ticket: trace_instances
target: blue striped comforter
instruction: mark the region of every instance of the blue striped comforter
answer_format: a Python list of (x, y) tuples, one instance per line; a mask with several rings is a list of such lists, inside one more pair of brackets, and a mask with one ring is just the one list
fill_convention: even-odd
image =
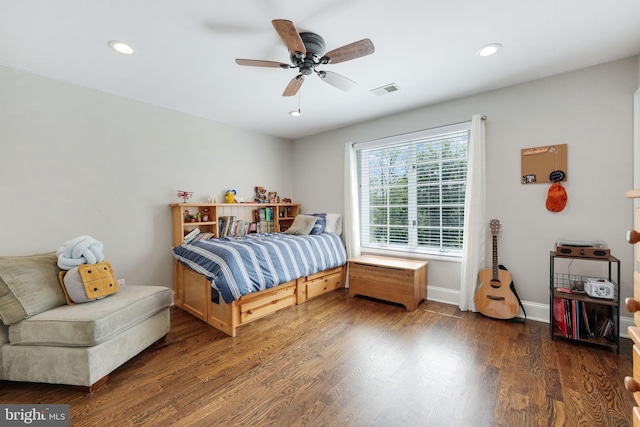
[(299, 236), (280, 233), (269, 234), (253, 234), (240, 237), (228, 237), (196, 242), (172, 248), (175, 258), (193, 270), (206, 276), (212, 283), (212, 287), (218, 291), (227, 304), (243, 295), (262, 290), (311, 274), (346, 264), (346, 253), (340, 236), (329, 233)]

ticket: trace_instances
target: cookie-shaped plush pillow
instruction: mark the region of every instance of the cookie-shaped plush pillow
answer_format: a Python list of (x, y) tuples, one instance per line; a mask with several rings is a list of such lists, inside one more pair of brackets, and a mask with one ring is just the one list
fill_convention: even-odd
[(111, 266), (109, 262), (105, 261), (97, 264), (85, 264), (77, 266), (66, 272), (60, 272), (60, 282), (64, 291), (68, 304), (83, 303), (103, 298), (119, 291), (119, 287)]

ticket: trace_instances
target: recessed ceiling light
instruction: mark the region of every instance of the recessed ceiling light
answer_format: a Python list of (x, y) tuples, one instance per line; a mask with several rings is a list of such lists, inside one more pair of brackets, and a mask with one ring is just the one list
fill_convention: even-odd
[(132, 47), (125, 43), (120, 41), (114, 40), (112, 40), (108, 42), (109, 47), (119, 53), (129, 55), (133, 53), (134, 53), (134, 51)]
[(502, 47), (502, 45), (498, 43), (492, 43), (484, 46), (479, 49), (476, 53), (478, 56), (482, 56), (484, 57), (493, 55), (499, 51)]

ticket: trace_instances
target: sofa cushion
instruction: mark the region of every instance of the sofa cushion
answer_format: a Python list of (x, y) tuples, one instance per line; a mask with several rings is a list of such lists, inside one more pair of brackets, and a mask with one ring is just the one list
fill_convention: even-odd
[(43, 254), (24, 256), (0, 257), (0, 318), (5, 325), (9, 325), (67, 303), (64, 294), (58, 282), (58, 274), (60, 270), (57, 264), (57, 257), (55, 252)]
[(118, 293), (106, 298), (78, 305), (62, 305), (24, 320), (9, 327), (9, 340), (12, 345), (26, 345), (77, 346), (83, 347), (96, 345), (106, 341), (159, 312), (173, 303), (173, 293), (169, 288), (158, 286), (123, 286)]
[(3, 345), (9, 342), (8, 335), (8, 327), (0, 322), (0, 379), (6, 379), (5, 369), (4, 358), (2, 349)]
[[(0, 324), (0, 348), (1, 346), (1, 345), (9, 342), (8, 335), (8, 326)], [(1, 357), (1, 351), (0, 353), (0, 359)], [(2, 378), (1, 375), (0, 378)]]

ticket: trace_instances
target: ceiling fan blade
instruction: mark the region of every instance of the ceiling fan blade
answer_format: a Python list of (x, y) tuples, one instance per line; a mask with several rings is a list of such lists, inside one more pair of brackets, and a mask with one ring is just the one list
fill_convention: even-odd
[(349, 91), (353, 89), (357, 86), (357, 83), (339, 74), (329, 71), (319, 71), (318, 75), (322, 80), (331, 85), (335, 87), (344, 91)]
[(247, 66), (270, 67), (287, 69), (292, 67), (288, 64), (272, 61), (257, 60), (247, 59), (236, 59), (235, 61), (238, 65)]
[(367, 38), (341, 47), (333, 50), (325, 54), (323, 58), (328, 58), (332, 64), (338, 63), (354, 59), (374, 53), (375, 49), (373, 44), (370, 39)]
[(304, 44), (298, 32), (292, 22), (288, 20), (278, 19), (271, 21), (274, 27), (280, 36), (286, 46), (290, 52), (294, 53), (299, 52), (302, 54), (306, 54), (306, 49)]
[(296, 95), (304, 81), (304, 75), (300, 74), (299, 74), (291, 80), (285, 89), (284, 93), (283, 91), (283, 96), (292, 96)]

